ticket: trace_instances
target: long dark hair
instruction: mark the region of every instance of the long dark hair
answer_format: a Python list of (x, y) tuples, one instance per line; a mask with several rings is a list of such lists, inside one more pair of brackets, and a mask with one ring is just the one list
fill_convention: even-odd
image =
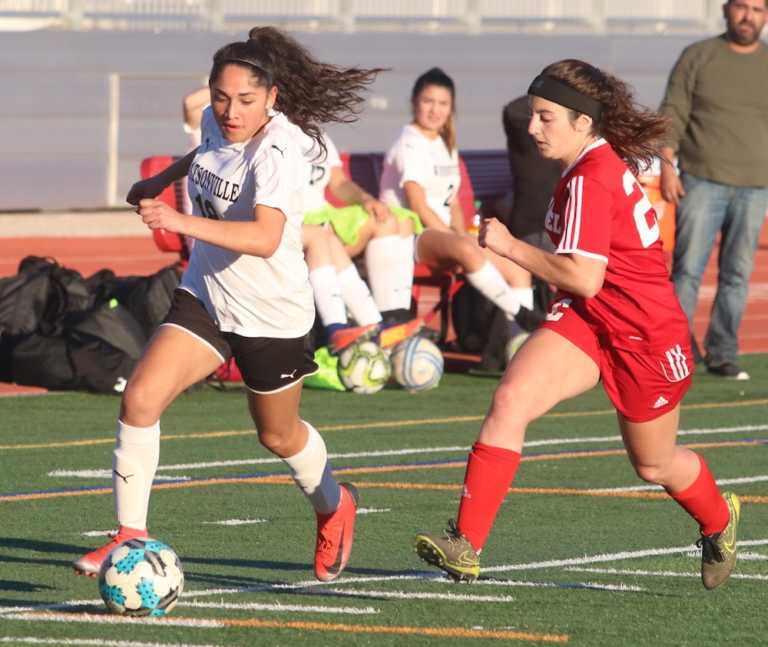
[(317, 61), (295, 40), (274, 27), (254, 27), (249, 32), (247, 41), (232, 43), (221, 48), (215, 54), (209, 82), (214, 82), (226, 64), (239, 64), (250, 68), (259, 85), (270, 87), (277, 86), (278, 92), (274, 108), (285, 114), (288, 119), (316, 141), (324, 157), (326, 148), (322, 138), (321, 124), (330, 122), (349, 123), (357, 120), (364, 98), (363, 93), (383, 68), (345, 68)]
[[(572, 59), (565, 59), (549, 65), (541, 73), (559, 80), (601, 104), (601, 114), (593, 125), (594, 132), (605, 138), (636, 176), (641, 168), (647, 168), (658, 153), (668, 127), (668, 119), (661, 115), (636, 103), (631, 88), (623, 81), (583, 61)], [(578, 113), (572, 111), (574, 120)]]
[(411, 102), (414, 107), (419, 95), (426, 87), (433, 86), (443, 87), (449, 91), (451, 96), (451, 112), (446, 123), (441, 129), (439, 133), (445, 144), (449, 152), (452, 153), (456, 146), (456, 132), (454, 118), (456, 108), (455, 89), (455, 85), (451, 77), (438, 67), (433, 67), (418, 77), (415, 82), (411, 94)]

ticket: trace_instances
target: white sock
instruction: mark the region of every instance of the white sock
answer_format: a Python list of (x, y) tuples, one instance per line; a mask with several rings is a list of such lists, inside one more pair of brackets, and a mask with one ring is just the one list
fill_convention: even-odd
[(312, 286), (319, 316), (324, 326), (335, 324), (347, 324), (346, 311), (336, 270), (333, 265), (325, 265), (309, 271), (309, 279)]
[[(399, 236), (392, 235), (372, 239), (366, 246), (365, 260), (368, 278), (376, 305), (380, 312), (401, 308), (403, 299), (400, 295), (402, 287), (403, 264), (411, 263), (411, 278), (412, 276), (412, 257), (405, 258)], [(410, 306), (410, 293), (408, 304)]]
[(292, 475), (296, 483), (308, 498), (316, 511), (322, 514), (329, 514), (336, 510), (340, 502), (341, 492), (338, 483), (332, 475), (328, 460), (326, 447), (322, 437), (316, 429), (308, 422), (302, 421), (308, 431), (307, 443), (301, 451), (290, 457), (283, 459), (292, 471)]
[(519, 310), (521, 304), (520, 300), (498, 270), (489, 260), (477, 271), (465, 274), (469, 283), (487, 298), (504, 311), (508, 319), (512, 319)]
[(533, 299), (533, 287), (521, 288), (517, 288), (511, 287), (510, 289), (514, 296), (518, 301), (521, 307), (523, 307), (532, 310), (534, 306)]
[(368, 325), (380, 322), (382, 318), (368, 286), (361, 278), (354, 264), (351, 264), (337, 273), (343, 300), (358, 325)]
[(400, 237), (399, 241), (400, 249), (400, 257), (401, 261), (398, 267), (398, 304), (396, 308), (401, 309), (410, 310), (412, 297), (413, 278), (415, 263), (415, 256), (414, 252), (415, 242), (415, 236), (411, 235), (406, 237)]
[(113, 455), (113, 488), (117, 520), (120, 525), (142, 530), (146, 528), (150, 493), (154, 477), (159, 461), (159, 450), (160, 430), (159, 421), (148, 427), (135, 427), (118, 420), (116, 446)]

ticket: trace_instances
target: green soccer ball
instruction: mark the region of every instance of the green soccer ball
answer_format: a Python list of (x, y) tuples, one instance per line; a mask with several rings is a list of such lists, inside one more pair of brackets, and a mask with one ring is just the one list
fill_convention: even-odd
[(385, 352), (374, 341), (363, 341), (352, 344), (341, 352), (339, 356), (338, 367), (339, 378), (347, 389), (360, 394), (371, 394), (380, 391), (387, 383), (391, 374), (391, 364)]

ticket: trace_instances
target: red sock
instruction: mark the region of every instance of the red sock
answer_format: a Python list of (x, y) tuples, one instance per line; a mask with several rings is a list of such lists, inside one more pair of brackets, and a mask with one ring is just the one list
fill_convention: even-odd
[(512, 483), (522, 455), (517, 452), (476, 442), (469, 456), (465, 473), (463, 494), (460, 502), (457, 523), (458, 529), (469, 541), (478, 553), (483, 547), (501, 505)]
[(693, 483), (683, 491), (675, 493), (667, 491), (671, 497), (693, 517), (699, 524), (702, 535), (708, 535), (722, 531), (728, 524), (730, 517), (729, 509), (703, 457), (698, 455), (700, 466), (699, 474)]

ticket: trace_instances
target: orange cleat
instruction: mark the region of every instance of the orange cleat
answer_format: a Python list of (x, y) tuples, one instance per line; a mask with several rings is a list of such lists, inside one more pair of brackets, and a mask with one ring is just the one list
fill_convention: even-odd
[(111, 536), (111, 540), (106, 544), (99, 548), (84, 555), (72, 563), (73, 567), (77, 575), (84, 575), (90, 577), (97, 577), (102, 563), (113, 549), (125, 541), (131, 539), (139, 537), (142, 538), (149, 537), (146, 529), (142, 530), (121, 526), (119, 530)]
[(358, 495), (355, 487), (348, 483), (340, 483), (341, 499), (337, 510), (329, 514), (317, 514), (317, 536), (314, 567), (316, 579), (327, 583), (337, 578), (346, 566), (350, 556), (353, 542), (355, 519), (358, 506)]
[(362, 326), (342, 328), (335, 331), (330, 335), (328, 345), (331, 352), (337, 354), (344, 349), (356, 342), (370, 339), (375, 336), (379, 328), (378, 324), (370, 324)]
[(379, 337), (381, 347), (386, 349), (393, 347), (402, 341), (417, 334), (424, 327), (424, 321), (420, 316), (403, 323), (387, 327), (381, 330)]

